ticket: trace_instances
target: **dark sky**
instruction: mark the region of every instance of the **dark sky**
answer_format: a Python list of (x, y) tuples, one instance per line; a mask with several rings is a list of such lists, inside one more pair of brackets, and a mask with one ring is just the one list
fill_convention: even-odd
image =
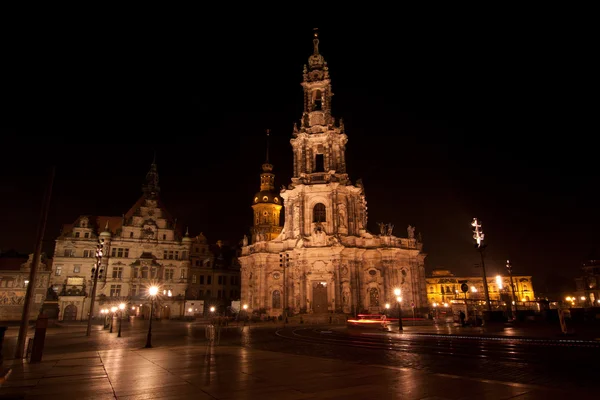
[[(591, 107), (582, 102), (575, 90), (585, 84), (592, 53), (582, 51), (566, 32), (525, 21), (473, 26), (458, 20), (444, 23), (424, 18), (411, 24), (350, 24), (320, 27), (320, 50), (328, 62), (332, 79), (334, 117), (344, 119), (349, 140), (347, 147), (348, 170), (353, 181), (362, 177), (367, 195), (370, 231), (377, 233), (377, 222), (393, 222), (395, 235), (406, 236), (406, 225), (414, 225), (425, 241), (427, 270), (444, 266), (460, 274), (479, 274), (470, 225), (473, 216), (481, 219), (488, 246), (486, 264), (489, 275), (504, 271), (504, 261), (509, 257), (517, 274), (532, 274), (538, 290), (553, 290), (557, 281), (570, 284), (580, 264), (599, 243), (597, 121), (587, 122)], [(156, 150), (163, 200), (169, 209), (194, 235), (202, 231), (211, 240), (239, 241), (251, 224), (251, 200), (259, 187), (259, 176), (265, 153), (265, 129), (271, 128), (271, 157), (278, 187), (290, 183), (292, 126), (302, 115), (302, 68), (312, 51), (312, 26), (252, 24), (211, 29), (190, 29), (183, 38), (177, 33), (91, 35), (84, 41), (66, 32), (46, 57), (47, 70), (41, 70), (43, 86), (33, 100), (40, 111), (29, 117), (37, 125), (3, 131), (1, 151), (0, 210), (0, 248), (32, 253), (44, 186), (51, 164), (57, 167), (52, 202), (45, 238), (45, 251), (50, 251), (62, 223), (71, 223), (80, 214), (121, 215), (139, 198), (143, 180)]]

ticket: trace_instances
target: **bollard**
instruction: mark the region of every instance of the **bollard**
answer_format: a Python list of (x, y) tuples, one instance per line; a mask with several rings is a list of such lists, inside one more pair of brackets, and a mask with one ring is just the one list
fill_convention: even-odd
[(48, 318), (44, 315), (40, 315), (36, 322), (36, 326), (33, 343), (31, 354), (30, 363), (41, 362), (44, 347), (46, 331), (48, 324)]

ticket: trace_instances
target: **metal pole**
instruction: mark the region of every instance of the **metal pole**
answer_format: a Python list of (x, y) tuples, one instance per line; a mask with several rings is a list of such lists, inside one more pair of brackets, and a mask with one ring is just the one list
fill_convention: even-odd
[(488, 311), (492, 311), (490, 300), (486, 273), (484, 259), (484, 253), (485, 245), (483, 245), (478, 247), (478, 251), (479, 251), (481, 256), (482, 272), (484, 284), (484, 290)]
[(113, 331), (113, 327), (114, 313), (111, 313), (110, 324), (110, 328), (109, 333), (112, 333)]
[(515, 293), (515, 289), (512, 274), (512, 266), (509, 260), (507, 260), (507, 264), (506, 266), (509, 274), (511, 287), (512, 295), (512, 300), (513, 300), (515, 304), (514, 303), (515, 319), (518, 310), (517, 305), (518, 298), (517, 300)]
[(117, 337), (121, 337), (121, 333), (122, 319), (122, 311), (119, 312), (118, 333)]
[(398, 300), (397, 305), (398, 303), (398, 311), (399, 327), (399, 331), (403, 331), (402, 319), (401, 308), (401, 304)]
[(29, 283), (27, 287), (19, 330), (15, 354), (16, 359), (22, 359), (25, 349), (25, 343), (27, 335), (27, 330), (29, 322), (29, 311), (31, 303), (31, 298), (36, 285), (35, 279), (39, 261), (41, 257), (43, 239), (49, 210), (53, 184), (55, 173), (55, 168), (53, 165), (50, 176), (47, 189), (45, 193), (36, 238), (36, 244), (29, 276)]
[(146, 344), (145, 346), (146, 348), (150, 348), (152, 347), (151, 340), (152, 334), (151, 332), (152, 328), (153, 310), (153, 306), (154, 296), (152, 296), (151, 299), (151, 303), (150, 318), (149, 327), (148, 331)]

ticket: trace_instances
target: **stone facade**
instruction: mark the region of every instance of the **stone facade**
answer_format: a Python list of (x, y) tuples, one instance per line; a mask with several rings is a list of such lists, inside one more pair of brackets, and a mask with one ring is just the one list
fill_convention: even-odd
[(295, 125), (291, 141), (293, 158), (293, 175), (290, 185), (279, 193), (285, 208), (285, 223), (280, 235), (275, 238), (262, 237), (242, 248), (242, 303), (247, 304), (250, 311), (261, 311), (273, 316), (282, 315), (286, 309), (291, 313), (338, 313), (377, 312), (384, 310), (386, 303), (396, 303), (395, 288), (401, 289), (402, 306), (408, 310), (427, 307), (424, 261), (421, 241), (415, 236), (413, 227), (408, 226), (407, 237), (395, 237), (392, 224), (380, 224), (380, 234), (373, 234), (367, 231), (367, 205), (362, 181), (351, 182), (346, 171), (345, 147), (348, 140), (342, 120), (337, 123), (331, 114), (332, 92), (328, 66), (318, 49), (319, 39), (315, 34), (314, 51), (303, 73), (304, 111), (300, 126)]
[(576, 290), (576, 303), (580, 304), (586, 307), (596, 307), (600, 306), (600, 258), (596, 254), (592, 254), (587, 261), (582, 264), (580, 276), (575, 278)]
[[(27, 287), (29, 283), (30, 271), (33, 259), (33, 254), (26, 256), (8, 254), (0, 256), (0, 321), (20, 321), (22, 318), (23, 309)], [(34, 291), (30, 302), (29, 319), (34, 320), (39, 315), (46, 297), (52, 264), (52, 260), (47, 258), (42, 253), (38, 266)]]
[[(80, 216), (73, 224), (65, 225), (55, 245), (55, 259), (51, 281), (52, 288), (58, 294), (59, 320), (83, 320), (88, 319), (92, 286), (92, 271), (96, 263), (96, 249), (100, 239), (104, 242), (101, 275), (97, 283), (96, 300), (92, 315), (98, 316), (101, 309), (124, 303), (129, 314), (148, 318), (150, 310), (150, 300), (147, 295), (147, 289), (152, 285), (158, 285), (160, 289), (155, 304), (155, 315), (159, 318), (177, 318), (185, 315), (185, 297), (198, 298), (201, 290), (207, 290), (199, 283), (204, 281), (200, 274), (206, 272), (214, 267), (205, 236), (191, 238), (186, 230), (185, 235), (160, 200), (157, 168), (154, 162), (147, 174), (142, 196), (125, 215), (116, 217), (108, 216)], [(217, 293), (222, 294), (221, 290), (212, 292), (208, 289), (208, 298), (216, 297)]]
[[(466, 299), (485, 301), (483, 282), (482, 276), (469, 276), (457, 277), (448, 270), (442, 269), (438, 269), (433, 271), (431, 276), (426, 279), (427, 283), (427, 297), (430, 306), (448, 303), (455, 299), (461, 300), (465, 298), (465, 294), (461, 290), (461, 282), (465, 282), (469, 290), (466, 292)], [(536, 300), (531, 276), (513, 275), (513, 282), (518, 304)], [(487, 277), (490, 302), (506, 301), (507, 298), (512, 299), (512, 292), (510, 289), (510, 277), (507, 275), (502, 277), (502, 287), (500, 288), (495, 276)]]

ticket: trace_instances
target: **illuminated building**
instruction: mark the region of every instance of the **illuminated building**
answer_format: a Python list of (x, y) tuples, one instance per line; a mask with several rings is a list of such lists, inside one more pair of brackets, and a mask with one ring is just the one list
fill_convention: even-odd
[(254, 220), (254, 224), (251, 230), (253, 243), (264, 240), (271, 240), (277, 237), (281, 232), (282, 228), (280, 225), (280, 211), (282, 207), (282, 199), (275, 189), (274, 183), (275, 175), (272, 173), (273, 169), (273, 165), (269, 163), (268, 146), (267, 148), (267, 154), (265, 163), (261, 166), (263, 171), (260, 176), (260, 191), (255, 194), (252, 205)]
[[(454, 299), (465, 299), (465, 294), (461, 289), (462, 282), (466, 283), (468, 287), (466, 295), (467, 299), (485, 301), (484, 295), (483, 278), (480, 276), (456, 276), (446, 269), (437, 269), (433, 271), (431, 276), (426, 278), (427, 284), (427, 296), (429, 305), (447, 303)], [(512, 292), (510, 289), (510, 279), (507, 273), (501, 276), (501, 286), (497, 280), (496, 275), (487, 278), (490, 298), (490, 302), (497, 302), (501, 300), (512, 299)], [(513, 275), (513, 282), (516, 296), (519, 302), (526, 302), (536, 300), (533, 287), (532, 276), (525, 276)]]
[(300, 126), (294, 125), (292, 141), (293, 176), (287, 188), (282, 189), (279, 195), (283, 200), (285, 224), (280, 234), (272, 239), (262, 236), (243, 247), (240, 261), (242, 268), (242, 303), (249, 305), (249, 311), (258, 311), (274, 316), (283, 315), (286, 308), (292, 313), (349, 313), (382, 311), (386, 302), (395, 302), (394, 288), (401, 288), (404, 308), (427, 307), (423, 247), (411, 226), (407, 229), (408, 237), (393, 236), (391, 224), (381, 224), (379, 235), (367, 231), (367, 205), (362, 181), (351, 182), (346, 170), (345, 148), (348, 140), (342, 120), (336, 122), (331, 113), (332, 90), (328, 66), (318, 49), (319, 39), (315, 32), (313, 53), (303, 71), (304, 109)]
[(600, 306), (600, 257), (594, 254), (591, 254), (588, 260), (584, 262), (581, 268), (581, 275), (575, 279), (577, 296), (577, 303), (587, 307), (591, 306), (596, 307)]
[[(51, 284), (54, 291), (58, 294), (59, 320), (86, 320), (89, 313), (92, 271), (96, 262), (95, 252), (99, 239), (104, 239), (104, 256), (102, 260), (102, 274), (98, 281), (93, 315), (99, 316), (99, 310), (111, 304), (128, 303), (127, 313), (148, 318), (150, 311), (150, 299), (147, 295), (147, 289), (153, 283), (160, 287), (155, 307), (155, 317), (160, 318), (177, 318), (185, 315), (185, 300), (201, 298), (224, 300), (232, 294), (239, 298), (239, 283), (230, 286), (230, 274), (239, 275), (239, 271), (214, 271), (214, 255), (210, 250), (203, 235), (193, 238), (179, 226), (163, 205), (159, 197), (160, 190), (156, 164), (153, 162), (147, 174), (142, 196), (123, 216), (81, 216), (72, 224), (64, 225), (61, 234), (56, 240)], [(222, 275), (227, 275), (224, 283)]]

